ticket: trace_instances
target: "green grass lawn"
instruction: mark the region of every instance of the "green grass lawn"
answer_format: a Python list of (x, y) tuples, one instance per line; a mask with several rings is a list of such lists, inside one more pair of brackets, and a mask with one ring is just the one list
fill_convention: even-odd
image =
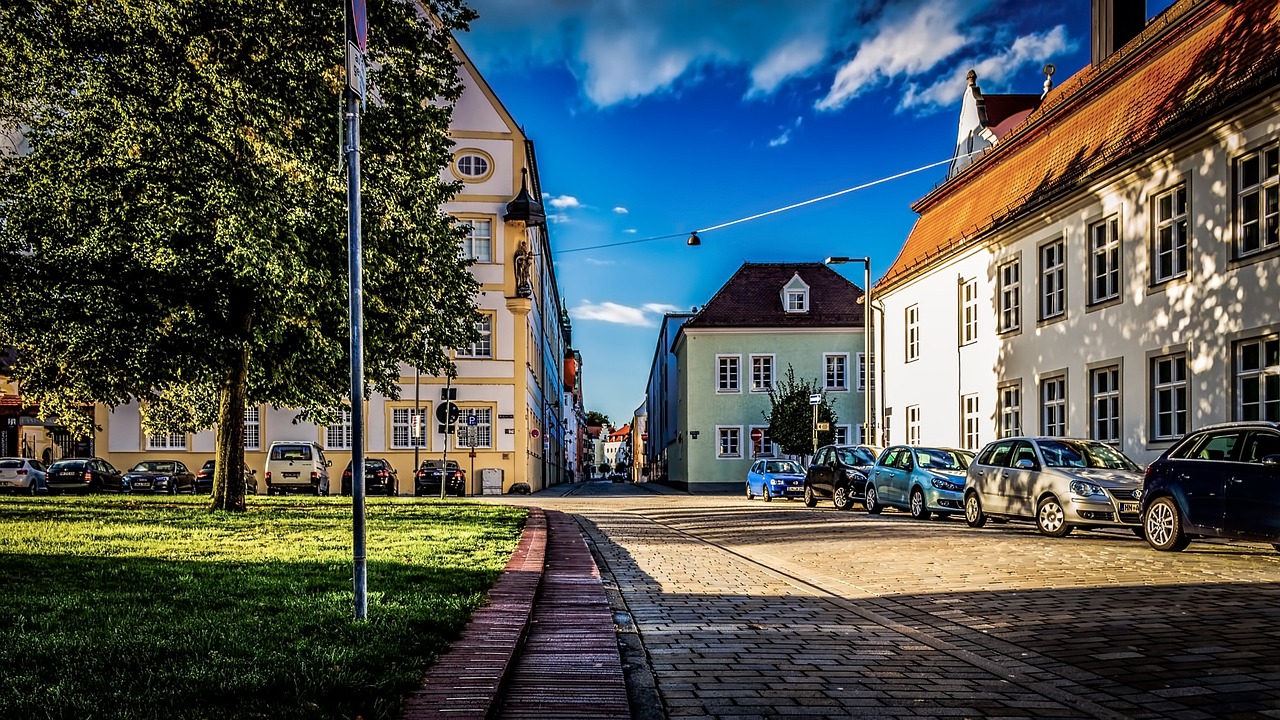
[(521, 508), (463, 502), (368, 500), (368, 621), (354, 622), (350, 498), (250, 498), (246, 514), (209, 513), (206, 498), (92, 496), (81, 498), (0, 498), (0, 718), (393, 718), (402, 697), (417, 686), (425, 669), (460, 631), (514, 551), (527, 512)]

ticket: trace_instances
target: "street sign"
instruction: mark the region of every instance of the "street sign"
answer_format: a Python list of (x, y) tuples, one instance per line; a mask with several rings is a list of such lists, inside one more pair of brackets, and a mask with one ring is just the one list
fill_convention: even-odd
[(478, 426), (478, 414), (469, 414), (466, 418), (466, 423), (469, 427), (473, 427)]
[(750, 437), (753, 443), (760, 443), (763, 439), (763, 432), (761, 428), (753, 428), (750, 433)]
[(367, 35), (368, 31), (367, 8), (366, 0), (350, 0), (348, 9), (350, 26), (349, 31), (349, 39), (354, 39), (359, 48), (363, 52), (367, 51)]
[(367, 70), (365, 56), (354, 43), (348, 43), (348, 48), (346, 65), (347, 89), (359, 99), (363, 100), (365, 96)]
[(817, 428), (820, 431), (830, 431), (830, 423), (826, 422), (819, 422)]
[(456, 423), (460, 415), (460, 411), (457, 405), (452, 402), (444, 402), (437, 407), (436, 416), (440, 423), (449, 424)]
[(809, 403), (812, 405), (817, 405), (821, 404), (822, 400), (822, 394), (811, 394), (809, 397)]

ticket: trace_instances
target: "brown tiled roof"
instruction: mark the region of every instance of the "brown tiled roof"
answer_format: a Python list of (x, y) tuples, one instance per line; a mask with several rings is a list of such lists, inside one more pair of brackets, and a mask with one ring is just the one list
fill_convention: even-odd
[[(799, 327), (857, 327), (862, 325), (862, 305), (856, 301), (862, 296), (862, 290), (823, 263), (744, 263), (732, 277), (720, 288), (703, 309), (681, 327), (681, 333), (686, 329), (725, 327), (776, 328)], [(797, 274), (809, 287), (809, 311), (805, 313), (788, 313), (782, 309), (781, 290)]]
[(912, 207), (921, 214), (895, 262), (876, 285), (883, 291), (912, 276), (933, 259), (973, 242), (981, 235), (1133, 160), (1254, 95), (1275, 90), (1280, 68), (1280, 4), (1273, 0), (1180, 0), (1147, 25), (1143, 33), (1099, 65), (1087, 67), (1049, 93), (1039, 108), (988, 153)]

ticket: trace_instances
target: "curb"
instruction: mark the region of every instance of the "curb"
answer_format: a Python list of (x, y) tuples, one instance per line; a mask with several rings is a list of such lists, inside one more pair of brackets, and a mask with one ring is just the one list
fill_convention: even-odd
[(478, 609), (458, 640), (428, 669), (420, 686), (406, 697), (400, 716), (401, 720), (423, 720), (448, 717), (457, 720), (484, 720), (494, 708), (504, 680), (514, 665), (516, 652), (530, 624), (536, 595), (543, 576), (548, 533), (546, 515), (540, 508), (530, 507), (527, 521), (519, 543), (502, 574), (489, 591), (487, 604)]

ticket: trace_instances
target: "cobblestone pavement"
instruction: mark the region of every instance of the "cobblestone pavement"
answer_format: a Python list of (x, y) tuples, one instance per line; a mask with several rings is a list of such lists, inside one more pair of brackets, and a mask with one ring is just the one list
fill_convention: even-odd
[(1280, 718), (1280, 554), (1267, 545), (1197, 541), (1184, 553), (1157, 553), (1132, 534), (1118, 530), (1078, 532), (1064, 539), (1041, 537), (1031, 525), (1004, 524), (973, 531), (959, 518), (919, 522), (894, 512), (873, 516), (792, 502), (688, 495), (645, 485), (592, 483), (557, 488), (517, 501), (572, 512), (602, 559), (644, 645), (664, 715), (673, 718), (869, 717)]

